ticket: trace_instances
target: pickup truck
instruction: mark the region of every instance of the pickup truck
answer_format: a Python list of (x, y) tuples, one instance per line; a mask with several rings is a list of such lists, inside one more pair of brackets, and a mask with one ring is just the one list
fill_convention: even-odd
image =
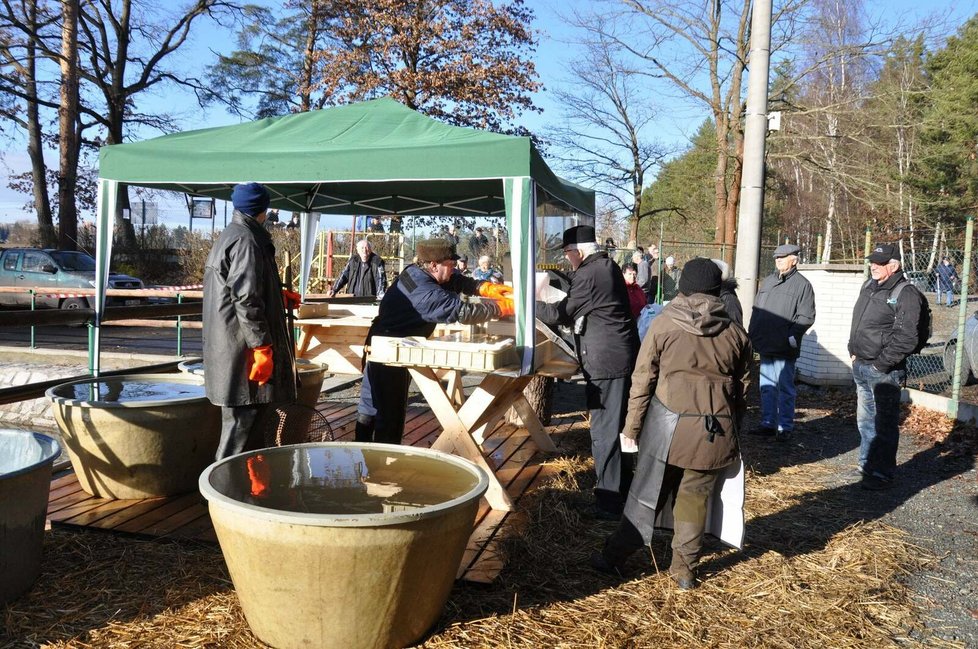
[[(27, 248), (7, 248), (0, 251), (0, 287), (22, 287), (24, 292), (0, 292), (0, 306), (31, 306), (31, 295), (27, 289), (37, 288), (37, 295), (35, 305), (39, 308), (60, 308), (65, 309), (94, 308), (94, 297), (60, 297), (64, 294), (70, 294), (73, 288), (94, 288), (96, 262), (94, 258), (82, 252)], [(120, 289), (142, 289), (142, 280), (122, 274), (110, 273), (108, 283), (109, 288)], [(144, 300), (137, 298), (110, 298), (106, 302), (107, 306), (115, 306), (141, 304)]]

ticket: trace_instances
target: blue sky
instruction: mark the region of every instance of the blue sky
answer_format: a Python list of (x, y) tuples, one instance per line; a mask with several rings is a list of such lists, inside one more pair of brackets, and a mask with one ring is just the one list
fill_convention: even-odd
[[(586, 8), (604, 0), (526, 0), (526, 4), (534, 10), (536, 15), (535, 25), (540, 38), (535, 61), (540, 79), (546, 88), (556, 88), (567, 76), (565, 67), (574, 61), (573, 31), (560, 20), (558, 12), (567, 12), (576, 7)], [(934, 13), (948, 13), (956, 26), (978, 11), (978, 0), (921, 2), (917, 0), (867, 0), (867, 11), (870, 16), (884, 16), (889, 22), (901, 18), (910, 22)], [(660, 106), (654, 129), (657, 139), (680, 148), (705, 115), (671, 101), (666, 109)], [(8, 144), (0, 163), (0, 222), (8, 222), (22, 218), (34, 218), (21, 210), (26, 198), (6, 188), (7, 170), (20, 171), (27, 168), (27, 158), (21, 143)], [(157, 96), (155, 100), (170, 106), (178, 105), (183, 126), (186, 130), (237, 123), (238, 119), (216, 108), (205, 110), (197, 109), (192, 97), (175, 94)], [(230, 50), (234, 45), (234, 37), (229, 33), (210, 28), (197, 31), (192, 47), (181, 54), (182, 59), (173, 65), (191, 68), (212, 59), (211, 50)], [(543, 115), (529, 114), (522, 119), (522, 124), (533, 131), (540, 131), (548, 122), (558, 118), (560, 112), (545, 90), (535, 96), (535, 103), (544, 109)], [(182, 215), (167, 222), (172, 225), (186, 224), (187, 218)], [(52, 153), (50, 163), (57, 164), (56, 155)], [(153, 137), (157, 133), (147, 133), (145, 137)]]

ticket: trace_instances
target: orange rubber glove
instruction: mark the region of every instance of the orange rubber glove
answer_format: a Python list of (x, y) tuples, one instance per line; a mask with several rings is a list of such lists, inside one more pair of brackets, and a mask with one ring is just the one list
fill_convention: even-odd
[(273, 350), (271, 344), (250, 349), (251, 357), (248, 362), (249, 380), (257, 382), (260, 386), (268, 382), (272, 375), (273, 367)]
[(479, 295), (483, 297), (487, 297), (495, 299), (512, 298), (513, 288), (503, 284), (496, 284), (489, 282), (485, 282), (479, 285), (478, 290)]
[(293, 309), (298, 308), (301, 302), (301, 294), (286, 288), (282, 288), (282, 292), (283, 300), (285, 307)]
[(500, 317), (507, 317), (515, 315), (515, 309), (514, 302), (512, 299), (504, 297), (505, 298), (496, 299), (496, 303), (500, 309)]
[(270, 466), (262, 454), (258, 454), (247, 458), (246, 463), (250, 483), (251, 487), (250, 492), (253, 497), (263, 497), (267, 495), (270, 486), (271, 474)]

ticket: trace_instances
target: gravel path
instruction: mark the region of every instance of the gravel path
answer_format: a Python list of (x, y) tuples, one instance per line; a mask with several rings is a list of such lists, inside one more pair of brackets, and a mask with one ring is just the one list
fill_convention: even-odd
[[(911, 542), (936, 559), (923, 570), (906, 576), (927, 629), (916, 638), (946, 641), (953, 646), (978, 647), (978, 489), (975, 454), (978, 449), (978, 438), (973, 427), (957, 430), (945, 443), (934, 443), (929, 437), (947, 420), (938, 414), (907, 407), (902, 425), (896, 484), (886, 492), (867, 492), (858, 487), (857, 467), (859, 438), (855, 423), (855, 390), (800, 387), (796, 435), (790, 444), (747, 437), (744, 460), (756, 471), (770, 472), (784, 466), (814, 462), (835, 469), (826, 479), (825, 488), (851, 496), (852, 507), (840, 512), (813, 534), (826, 539), (856, 521), (878, 519), (909, 534)], [(784, 448), (783, 454), (771, 453), (771, 447)]]

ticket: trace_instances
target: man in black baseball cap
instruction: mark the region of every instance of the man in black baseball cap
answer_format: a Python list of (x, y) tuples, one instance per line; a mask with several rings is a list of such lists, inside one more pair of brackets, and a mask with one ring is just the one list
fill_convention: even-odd
[(921, 332), (921, 319), (929, 314), (926, 299), (906, 278), (901, 268), (900, 253), (897, 246), (890, 244), (877, 244), (869, 256), (871, 279), (864, 284), (854, 306), (848, 349), (851, 356), (853, 377), (857, 390), (856, 422), (861, 438), (858, 472), (863, 475), (859, 486), (869, 490), (885, 489), (893, 484), (899, 435), (900, 393), (906, 378), (906, 360), (925, 344), (927, 334)]
[(871, 263), (879, 265), (887, 265), (891, 260), (900, 263), (901, 256), (898, 248), (891, 244), (877, 244), (867, 258)]

